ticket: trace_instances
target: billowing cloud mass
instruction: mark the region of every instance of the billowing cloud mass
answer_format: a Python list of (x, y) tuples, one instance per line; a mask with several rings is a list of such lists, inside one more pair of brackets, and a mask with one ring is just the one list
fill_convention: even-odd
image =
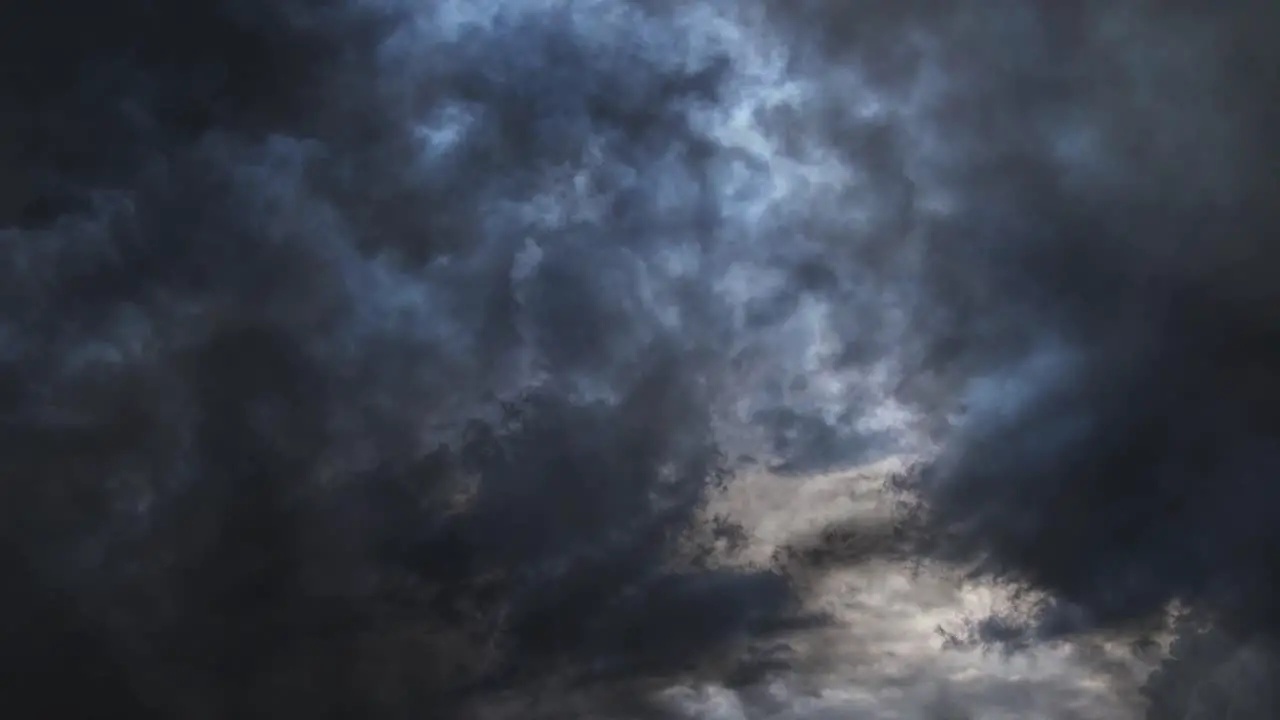
[[(552, 712), (611, 718), (661, 712), (655, 693), (674, 686), (763, 687), (780, 673), (816, 672), (830, 657), (787, 639), (833, 621), (813, 598), (836, 569), (920, 560), (954, 565), (1046, 598), (1022, 625), (978, 623), (1021, 646), (1152, 627), (1176, 602), (1213, 626), (1210, 656), (1265, 669), (1276, 630), (1277, 379), (1276, 189), (1274, 11), (1266, 2), (757, 2), (294, 0), (188, 2), (43, 0), (0, 12), (0, 435), (3, 700), (50, 715), (116, 712), (134, 717), (477, 717), (479, 706), (589, 696)], [(768, 532), (722, 502), (763, 466), (779, 484), (895, 456), (921, 461), (895, 484), (914, 507), (896, 530), (855, 517), (785, 540), (771, 556), (743, 560)], [(826, 717), (823, 711), (752, 701), (735, 699), (738, 717)], [(1154, 709), (1188, 704), (1160, 689), (1189, 671), (1175, 662), (1153, 680)], [(1010, 696), (1001, 711), (1030, 718), (1029, 701)]]

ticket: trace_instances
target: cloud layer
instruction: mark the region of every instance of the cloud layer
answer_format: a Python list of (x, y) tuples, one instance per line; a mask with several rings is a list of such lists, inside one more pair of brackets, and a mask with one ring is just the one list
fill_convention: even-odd
[[(905, 453), (931, 459), (905, 486), (920, 503), (927, 553), (1048, 593), (1043, 633), (1133, 627), (1178, 600), (1233, 619), (1232, 633), (1267, 640), (1273, 629), (1273, 293), (1271, 15), (1263, 5), (975, 3), (576, 3), (220, 0), (180, 11), (137, 0), (56, 0), (6, 11), (0, 22), (0, 229), (0, 413), (5, 484), (1, 565), (28, 593), (9, 600), (5, 664), (99, 689), (42, 699), (166, 716), (465, 714), (474, 701), (542, 687), (610, 687), (611, 698), (644, 698), (657, 677), (757, 677), (773, 665), (768, 637), (809, 624), (806, 580), (867, 557), (726, 564), (732, 549), (757, 533), (715, 513), (713, 500), (748, 465), (799, 475)], [(863, 555), (907, 553), (898, 537)]]

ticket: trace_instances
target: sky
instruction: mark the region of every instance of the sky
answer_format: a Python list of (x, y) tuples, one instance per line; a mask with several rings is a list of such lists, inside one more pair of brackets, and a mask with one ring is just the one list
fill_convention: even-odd
[[(139, 717), (687, 717), (1116, 718), (1267, 710), (1267, 684), (1219, 686), (1221, 677), (1271, 673), (1280, 542), (1274, 527), (1279, 335), (1276, 271), (1275, 9), (1260, 2), (958, 2), (218, 0), (183, 7), (140, 0), (46, 0), (0, 13), (0, 466), (0, 570), (19, 591), (1, 605), (5, 699), (71, 712), (108, 708)], [(50, 694), (30, 681), (53, 673), (68, 691)]]

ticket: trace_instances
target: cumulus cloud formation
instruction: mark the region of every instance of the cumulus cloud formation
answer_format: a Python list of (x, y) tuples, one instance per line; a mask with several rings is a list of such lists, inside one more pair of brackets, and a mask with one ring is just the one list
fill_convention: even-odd
[[(1272, 11), (1261, 3), (935, 3), (307, 0), (178, 4), (52, 0), (18, 5), (0, 15), (0, 354), (5, 488), (0, 561), (13, 592), (4, 602), (4, 699), (74, 712), (108, 707), (141, 717), (459, 717), (554, 696), (560, 717), (670, 713), (670, 687), (762, 688), (785, 672), (821, 674), (835, 662), (803, 634), (858, 619), (817, 599), (920, 560), (964, 567), (1047, 598), (1019, 637), (1027, 646), (1088, 631), (1129, 632), (1180, 602), (1208, 616), (1233, 652), (1269, 653), (1273, 601), (1272, 298)], [(800, 480), (894, 456), (921, 459), (896, 485), (918, 506), (904, 523), (858, 513), (772, 540), (751, 500)], [(823, 712), (940, 713), (975, 704), (945, 699), (887, 707), (799, 705), (742, 690), (725, 717), (821, 717)], [(992, 712), (1054, 712), (1003, 694)], [(47, 694), (31, 680), (53, 674), (67, 691)]]

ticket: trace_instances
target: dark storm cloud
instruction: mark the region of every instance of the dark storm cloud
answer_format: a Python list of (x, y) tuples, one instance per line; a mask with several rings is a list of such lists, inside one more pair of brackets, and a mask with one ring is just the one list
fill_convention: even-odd
[(942, 440), (943, 454), (915, 486), (950, 558), (985, 558), (992, 570), (1053, 592), (1091, 623), (1128, 621), (1178, 598), (1229, 611), (1248, 627), (1267, 627), (1275, 540), (1271, 528), (1273, 269), (1268, 18), (1239, 7), (1000, 3), (776, 4), (273, 2), (220, 1), (191, 6), (58, 1), (17, 5), (0, 18), (0, 354), (5, 572), (26, 591), (9, 597), (5, 667), (62, 673), (74, 691), (40, 701), (113, 705), (140, 716), (448, 713), (470, 698), (558, 680), (600, 681), (679, 673), (792, 622), (793, 591), (778, 573), (713, 569), (689, 538), (735, 534), (703, 518), (703, 503), (736, 457), (769, 442), (780, 468), (805, 471)]
[[(1147, 41), (1145, 58), (1134, 48), (1116, 48), (1114, 63), (1131, 56), (1140, 73), (1124, 106), (1096, 87), (1080, 91), (1107, 101), (1097, 108), (1101, 131), (1123, 145), (1097, 169), (1087, 169), (1082, 184), (1036, 155), (1018, 163), (1026, 182), (973, 209), (1003, 214), (1001, 276), (1009, 283), (993, 292), (1019, 300), (1039, 339), (1015, 365), (983, 372), (966, 390), (970, 416), (923, 484), (936, 521), (949, 530), (946, 550), (984, 556), (990, 567), (1059, 593), (1093, 623), (1125, 622), (1157, 611), (1171, 599), (1214, 603), (1248, 625), (1269, 626), (1275, 541), (1268, 518), (1274, 505), (1273, 473), (1275, 312), (1271, 275), (1276, 267), (1271, 238), (1276, 228), (1266, 175), (1277, 151), (1256, 122), (1274, 112), (1270, 90), (1238, 67), (1242, 56), (1258, 69), (1271, 63), (1257, 25), (1269, 23), (1268, 14), (1180, 9), (1131, 29), (1165, 41)], [(1129, 136), (1138, 117), (1148, 122), (1143, 139)], [(1136, 116), (1144, 105), (1159, 111)], [(1083, 77), (1105, 88), (1096, 74)]]
[[(973, 193), (969, 214), (1001, 217), (994, 245), (999, 273), (978, 276), (999, 285), (984, 318), (1017, 318), (1028, 333), (1028, 352), (965, 377), (967, 415), (935, 464), (922, 473), (918, 482), (941, 556), (978, 562), (979, 570), (1050, 592), (1034, 634), (1060, 635), (1099, 627), (1144, 628), (1174, 600), (1217, 618), (1219, 642), (1261, 652), (1264, 660), (1242, 664), (1266, 674), (1268, 645), (1274, 642), (1278, 539), (1275, 533), (1276, 342), (1274, 181), (1270, 178), (1278, 153), (1267, 124), (1278, 108), (1264, 68), (1275, 66), (1269, 38), (1275, 27), (1274, 12), (1259, 5), (1219, 11), (1189, 4), (1132, 19), (1122, 34), (1123, 15), (1095, 24), (1095, 38), (1121, 37), (1104, 61), (1084, 56), (1075, 66), (1094, 68), (1071, 97), (1096, 98), (1096, 120), (1110, 147), (1098, 165), (1047, 163), (1043, 145), (992, 175), (1001, 194)], [(1176, 646), (1172, 668), (1152, 679), (1153, 717), (1173, 717), (1200, 702), (1214, 715), (1228, 704), (1266, 703), (1257, 690), (1241, 685), (1215, 700), (1181, 698), (1174, 676), (1237, 672), (1190, 640)], [(1127, 61), (1133, 82), (1123, 94), (1106, 83)], [(974, 356), (959, 352), (955, 360), (965, 367)]]
[[(6, 700), (145, 715), (446, 715), (466, 699), (564, 675), (575, 682), (687, 671), (722, 645), (782, 626), (791, 597), (780, 575), (710, 570), (686, 544), (705, 496), (724, 474), (712, 427), (706, 360), (731, 329), (696, 268), (722, 212), (708, 188), (709, 141), (689, 125), (691, 108), (715, 104), (727, 66), (718, 52), (685, 47), (671, 22), (635, 9), (597, 34), (590, 15), (508, 8), (498, 20), (452, 16), (484, 8), (225, 2), (180, 9), (126, 2), (27, 6), (5, 17), (3, 284), (5, 531), (8, 583), (24, 589), (6, 600)], [(66, 692), (49, 696), (29, 679), (56, 676)]]
[[(829, 41), (825, 52), (875, 68), (886, 85), (904, 87), (903, 77), (929, 76), (930, 58), (944, 67), (931, 98), (907, 122), (931, 124), (944, 146), (920, 153), (928, 170), (914, 176), (919, 199), (934, 185), (951, 198), (951, 213), (922, 227), (930, 257), (920, 269), (925, 303), (910, 341), (920, 343), (916, 369), (901, 388), (908, 398), (960, 412), (937, 460), (907, 484), (920, 494), (934, 553), (1050, 594), (1035, 632), (1057, 636), (1098, 627), (1144, 629), (1175, 600), (1217, 619), (1217, 641), (1264, 657), (1240, 666), (1266, 675), (1268, 646), (1274, 643), (1280, 539), (1276, 535), (1277, 335), (1275, 169), (1279, 156), (1272, 129), (1279, 105), (1274, 87), (1276, 13), (1262, 2), (1223, 6), (1189, 3), (1050, 6), (1018, 2), (968, 6), (905, 2), (874, 19), (850, 6), (848, 18), (808, 4)], [(1189, 639), (1177, 646), (1174, 667), (1153, 680), (1154, 716), (1171, 713), (1183, 674), (1244, 672)], [(1243, 685), (1198, 710), (1218, 715), (1228, 703), (1265, 705), (1264, 695)], [(925, 42), (904, 51), (899, 23), (922, 32)]]

